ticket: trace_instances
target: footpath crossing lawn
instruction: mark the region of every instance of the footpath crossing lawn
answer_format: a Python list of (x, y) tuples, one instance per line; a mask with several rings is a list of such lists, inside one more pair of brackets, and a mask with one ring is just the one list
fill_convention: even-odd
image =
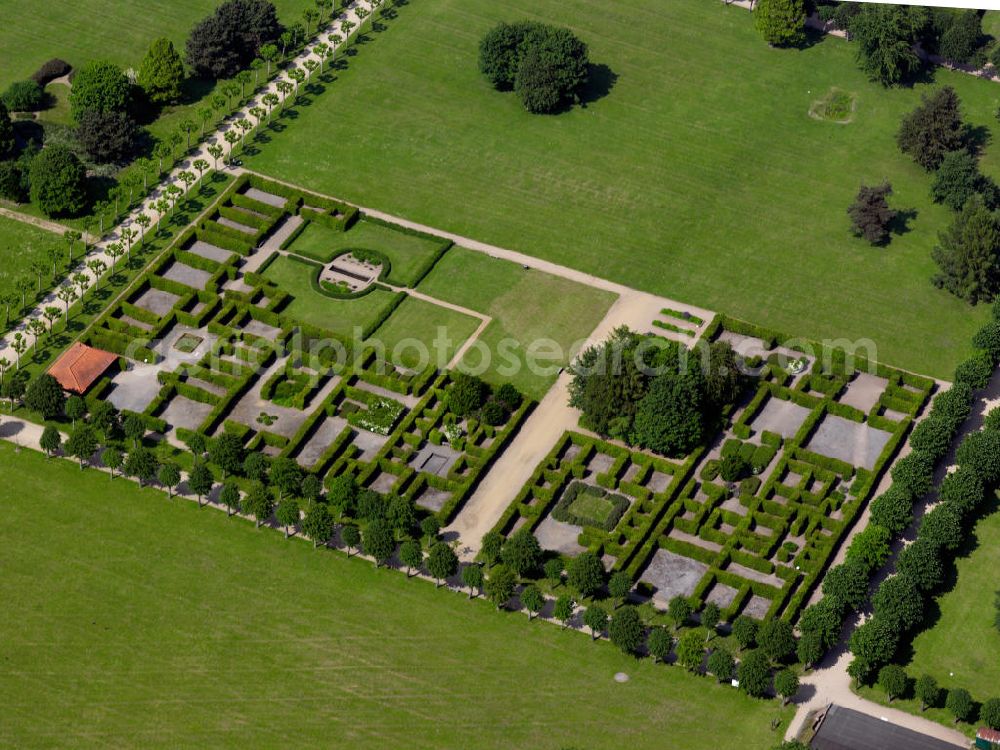
[[(0, 473), (4, 478), (4, 508), (0, 528), (4, 573), (0, 578), (0, 698), (4, 706), (0, 745), (7, 747), (47, 746), (242, 747), (460, 748), (565, 747), (698, 750), (729, 747), (766, 748), (776, 743), (769, 724), (777, 716), (785, 727), (792, 713), (674, 668), (626, 658), (608, 644), (591, 644), (586, 636), (493, 611), (492, 607), (332, 552), (324, 552), (211, 510), (93, 472), (1, 443)], [(619, 685), (612, 675), (625, 670), (632, 679)]]
[[(929, 284), (935, 269), (930, 252), (953, 214), (930, 200), (930, 176), (899, 152), (894, 139), (901, 119), (920, 102), (921, 95), (945, 83), (956, 87), (967, 121), (993, 136), (981, 161), (984, 172), (1000, 178), (996, 119), (998, 84), (939, 69), (913, 87), (886, 89), (870, 83), (856, 66), (853, 45), (828, 37), (802, 50), (774, 50), (761, 40), (747, 11), (708, 0), (642, 0), (613, 4), (596, 0), (437, 0), (404, 4), (384, 32), (372, 34), (331, 84), (246, 162), (252, 169), (436, 227), (548, 259), (653, 292), (811, 338), (873, 339), (884, 362), (947, 379), (971, 348), (968, 339), (989, 313), (983, 306), (974, 309)], [(587, 43), (600, 80), (581, 105), (555, 117), (525, 114), (515, 95), (494, 92), (477, 69), (477, 45), (483, 33), (498, 21), (523, 18), (567, 25)], [(873, 248), (851, 235), (846, 211), (861, 184), (885, 180), (893, 185), (892, 205), (905, 212), (907, 229), (884, 248)], [(858, 110), (849, 126), (814, 120), (808, 110), (834, 87), (855, 94)]]
[[(487, 379), (499, 382), (508, 380), (536, 399), (541, 399), (555, 378), (555, 370), (569, 361), (571, 351), (594, 330), (615, 300), (616, 295), (535, 270), (525, 270), (520, 265), (456, 246), (447, 253), (420, 284), (419, 291), (491, 316), (493, 320), (487, 327), (480, 339), (489, 351), (489, 362), (485, 370)], [(538, 358), (545, 369), (534, 373), (526, 364), (528, 347), (535, 345), (539, 354), (550, 351), (549, 342), (553, 342), (563, 355), (555, 360)], [(473, 347), (463, 361), (473, 369), (484, 365), (482, 347)]]
[(422, 370), (430, 363), (441, 369), (446, 369), (455, 353), (480, 325), (480, 320), (464, 313), (412, 297), (407, 297), (386, 321), (374, 332), (368, 341), (383, 346), (389, 360), (406, 367)]

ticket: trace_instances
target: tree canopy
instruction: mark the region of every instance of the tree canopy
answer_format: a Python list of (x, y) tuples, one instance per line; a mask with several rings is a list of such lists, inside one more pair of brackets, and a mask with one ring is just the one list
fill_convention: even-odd
[(973, 196), (967, 202), (948, 229), (939, 234), (939, 242), (932, 252), (932, 256), (940, 271), (932, 280), (934, 284), (971, 303), (992, 300), (1000, 288), (1000, 224), (995, 214), (988, 210), (979, 196)]
[(70, 94), (70, 100), (73, 116), (79, 122), (81, 116), (85, 111), (109, 112), (126, 112), (132, 103), (132, 85), (128, 78), (118, 65), (108, 60), (94, 60), (78, 70), (74, 77)]
[(806, 15), (803, 0), (758, 0), (754, 9), (754, 22), (757, 30), (770, 45), (777, 46), (793, 46), (802, 43), (805, 39), (805, 27)]
[(479, 53), (479, 68), (498, 90), (515, 90), (527, 111), (534, 113), (555, 113), (578, 93), (587, 79), (589, 64), (586, 44), (575, 37), (569, 29), (528, 21), (512, 23), (499, 23), (481, 39)]
[(873, 245), (885, 245), (890, 239), (890, 225), (898, 213), (889, 207), (887, 197), (892, 194), (891, 184), (886, 182), (877, 186), (861, 186), (854, 202), (847, 211), (852, 223), (852, 231)]
[(914, 31), (911, 18), (904, 9), (891, 5), (865, 4), (850, 20), (850, 33), (857, 46), (857, 59), (859, 66), (870, 79), (888, 86), (901, 83), (919, 68), (920, 61), (913, 49)]
[(176, 101), (181, 95), (181, 85), (184, 79), (184, 69), (181, 57), (169, 39), (161, 37), (152, 42), (140, 65), (137, 78), (138, 85), (142, 87), (150, 101), (157, 104), (163, 104)]
[(275, 6), (268, 0), (228, 0), (218, 6), (212, 14), (194, 26), (186, 43), (186, 55), (188, 64), (196, 75), (207, 78), (229, 78), (248, 66), (257, 56), (262, 46), (279, 38), (283, 29), (278, 20)]
[(86, 180), (86, 169), (74, 153), (64, 145), (54, 144), (43, 149), (32, 161), (30, 169), (30, 189), (31, 201), (35, 204), (48, 216), (72, 215), (80, 213), (87, 206)]
[[(964, 149), (966, 139), (966, 127), (962, 119), (959, 96), (951, 86), (945, 86), (929, 94), (924, 94), (920, 105), (904, 117), (897, 135), (897, 143), (900, 149), (926, 170), (931, 171), (939, 168), (946, 154)], [(895, 6), (870, 6), (881, 8), (895, 8)]]

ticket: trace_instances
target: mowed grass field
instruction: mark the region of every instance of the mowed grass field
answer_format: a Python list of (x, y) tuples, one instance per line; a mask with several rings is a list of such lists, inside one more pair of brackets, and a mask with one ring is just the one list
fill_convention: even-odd
[[(486, 347), (473, 346), (464, 357), (462, 362), (474, 371), (483, 370), (487, 379), (496, 382), (509, 381), (533, 398), (541, 399), (555, 378), (559, 367), (568, 363), (575, 351), (597, 326), (616, 299), (616, 295), (536, 270), (525, 270), (520, 265), (457, 246), (449, 250), (417, 288), (425, 294), (489, 315), (493, 318), (479, 339)], [(529, 351), (537, 352), (538, 369), (529, 368)]]
[[(48, 256), (48, 249), (54, 246), (60, 253), (60, 263), (65, 261), (67, 246), (62, 237), (56, 234), (0, 215), (0, 296), (17, 292), (16, 284), (21, 277), (27, 276), (36, 281), (32, 266), (36, 262), (44, 264), (47, 270), (42, 276), (42, 285), (51, 285), (51, 262)], [(77, 251), (81, 250), (78, 244)]]
[(407, 297), (392, 314), (372, 335), (368, 341), (383, 346), (387, 359), (405, 367), (422, 370), (430, 363), (441, 369), (445, 369), (459, 348), (476, 330), (480, 324), (480, 320), (465, 313), (413, 297)]
[[(0, 693), (5, 708), (0, 743), (8, 747), (50, 746), (235, 747), (467, 748), (570, 747), (700, 750), (704, 748), (769, 747), (777, 741), (769, 722), (779, 717), (785, 727), (792, 712), (674, 668), (626, 658), (607, 643), (592, 644), (587, 636), (494, 611), (492, 607), (337, 553), (314, 550), (308, 545), (185, 501), (168, 501), (163, 494), (77, 467), (0, 444), (0, 471), (6, 480), (0, 538), (3, 550)], [(619, 685), (612, 675), (625, 670), (632, 679)]]
[[(78, 68), (94, 59), (109, 59), (123, 66), (137, 69), (151, 42), (157, 37), (168, 37), (183, 56), (184, 44), (192, 27), (218, 5), (221, 0), (117, 0), (113, 3), (96, 0), (82, 0), (54, 4), (33, 2), (29, 0), (0, 0), (0, 13), (8, 21), (0, 27), (0, 87), (4, 88), (13, 81), (27, 78), (46, 60), (58, 57)], [(288, 25), (301, 22), (303, 9), (316, 7), (313, 0), (273, 0), (282, 22)]]
[[(929, 199), (930, 177), (899, 152), (894, 139), (901, 119), (932, 88), (946, 84), (957, 88), (967, 120), (993, 137), (1000, 86), (962, 74), (938, 70), (912, 88), (884, 89), (867, 81), (854, 62), (855, 47), (837, 38), (825, 38), (803, 50), (773, 50), (760, 39), (746, 10), (701, 0), (644, 0), (612, 5), (596, 0), (416, 0), (402, 7), (383, 32), (371, 34), (336, 80), (248, 162), (254, 169), (437, 227), (576, 267), (617, 281), (811, 338), (874, 339), (885, 362), (945, 378), (970, 349), (968, 338), (988, 314), (933, 288), (931, 250), (953, 214)], [(498, 21), (522, 18), (568, 25), (589, 45), (592, 62), (605, 67), (586, 104), (554, 117), (527, 115), (514, 95), (495, 92), (477, 70), (477, 45), (483, 33)], [(861, 183), (892, 182), (894, 207), (907, 212), (906, 231), (885, 248), (873, 248), (851, 235), (846, 211)], [(834, 86), (856, 95), (857, 111), (849, 126), (814, 120), (807, 113)], [(1000, 178), (1000, 145), (989, 143), (981, 163), (985, 172)]]
[(922, 632), (913, 640), (911, 661), (907, 668), (912, 677), (927, 673), (934, 675), (944, 688), (965, 687), (980, 701), (1000, 696), (1000, 633), (994, 625), (995, 610), (993, 605), (995, 593), (1000, 590), (1000, 503), (995, 499), (991, 513), (978, 522), (970, 538), (970, 550), (956, 561), (957, 577), (953, 588), (936, 601), (940, 614), (932, 628)]

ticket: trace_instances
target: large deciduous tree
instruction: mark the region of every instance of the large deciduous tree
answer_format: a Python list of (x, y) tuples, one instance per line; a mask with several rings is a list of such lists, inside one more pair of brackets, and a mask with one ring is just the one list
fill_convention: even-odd
[(857, 46), (857, 59), (859, 66), (870, 79), (888, 86), (901, 83), (919, 68), (920, 61), (913, 49), (914, 37), (912, 23), (906, 11), (896, 6), (867, 4), (850, 20), (850, 33)]
[(897, 143), (900, 149), (926, 170), (931, 171), (939, 168), (946, 154), (963, 149), (966, 141), (966, 127), (961, 116), (960, 101), (953, 87), (945, 86), (928, 95), (924, 95), (919, 106), (903, 118), (897, 137)]
[(498, 90), (515, 90), (527, 110), (533, 113), (551, 113), (557, 111), (578, 93), (587, 79), (589, 64), (586, 45), (565, 28), (525, 21), (511, 24), (501, 23), (489, 31), (480, 41), (479, 68)]
[(112, 111), (87, 110), (78, 116), (77, 138), (90, 157), (95, 161), (101, 163), (121, 163), (127, 161), (135, 151), (138, 132), (135, 122), (126, 112)]
[(667, 372), (654, 379), (647, 393), (637, 405), (631, 440), (637, 445), (667, 455), (678, 456), (689, 452), (704, 438), (704, 382), (699, 369), (690, 369), (686, 372)]
[(849, 207), (847, 212), (851, 220), (853, 233), (873, 245), (885, 245), (890, 239), (890, 227), (897, 214), (888, 204), (887, 197), (892, 194), (891, 184), (886, 182), (877, 186), (862, 185), (853, 204)]
[(128, 78), (118, 65), (108, 60), (96, 60), (87, 64), (75, 74), (70, 95), (70, 102), (74, 118), (78, 120), (85, 111), (111, 112), (127, 112), (132, 102), (132, 85)]
[(72, 215), (80, 213), (87, 205), (87, 197), (85, 184), (86, 174), (85, 168), (74, 153), (60, 143), (47, 147), (38, 154), (31, 163), (30, 172), (30, 189), (31, 201), (35, 204), (48, 216)]
[(262, 46), (278, 39), (282, 32), (274, 5), (267, 0), (227, 0), (216, 8), (213, 14), (200, 21), (192, 30), (186, 44), (187, 62), (197, 76), (209, 78), (228, 78), (247, 66), (257, 57)]
[(805, 39), (805, 27), (806, 15), (803, 0), (758, 0), (754, 9), (754, 23), (757, 30), (771, 46), (793, 46), (802, 43)]

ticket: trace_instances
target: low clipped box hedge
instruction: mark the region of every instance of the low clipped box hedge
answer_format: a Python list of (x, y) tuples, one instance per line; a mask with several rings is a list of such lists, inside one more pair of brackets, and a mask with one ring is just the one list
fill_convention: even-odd
[[(613, 531), (630, 505), (628, 498), (622, 495), (609, 492), (602, 488), (586, 484), (580, 481), (574, 481), (567, 488), (552, 511), (552, 515), (556, 520), (574, 525), (599, 528), (606, 532)], [(608, 502), (611, 506), (607, 517), (603, 521), (574, 513), (572, 507), (577, 500), (588, 495), (596, 499)]]

